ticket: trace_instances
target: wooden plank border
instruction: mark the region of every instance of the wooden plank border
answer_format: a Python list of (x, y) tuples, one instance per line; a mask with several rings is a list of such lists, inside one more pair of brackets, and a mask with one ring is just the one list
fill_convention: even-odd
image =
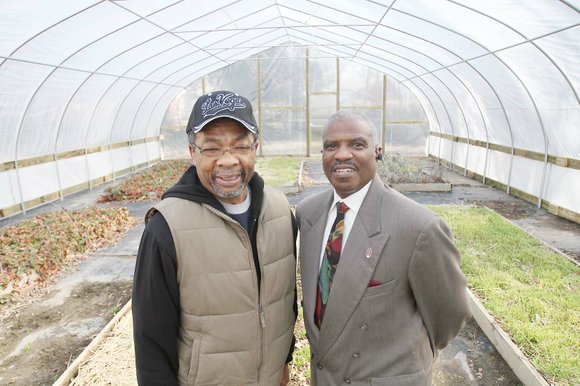
[[(430, 131), (430, 135), (434, 137), (438, 137), (449, 141), (468, 144), (479, 147), (486, 148), (488, 147), (488, 143), (484, 141), (470, 139), (433, 131)], [(580, 160), (552, 155), (548, 155), (547, 162), (562, 167), (580, 170)], [(514, 155), (524, 158), (544, 162), (545, 156), (543, 153), (522, 149), (514, 148)], [(508, 154), (512, 154), (512, 147), (490, 143), (489, 144), (489, 149), (492, 150)]]
[(509, 336), (488, 312), (476, 296), (468, 288), (468, 299), (473, 317), (481, 329), (507, 363), (517, 377), (527, 386), (549, 386), (549, 384), (513, 342)]
[[(566, 219), (576, 223), (580, 224), (580, 214), (569, 209), (560, 207), (542, 198), (541, 207), (552, 214)], [(451, 163), (447, 160), (433, 155), (429, 155), (430, 158), (437, 160), (443, 165), (454, 171), (480, 182), (483, 183), (483, 177), (481, 174), (468, 170), (460, 166)], [(523, 191), (512, 186), (510, 189), (509, 194), (522, 199), (537, 206), (538, 201), (538, 197), (532, 194)], [(485, 185), (505, 191), (507, 190), (507, 185), (503, 183), (486, 176), (485, 179)]]
[[(90, 181), (85, 182), (66, 188), (62, 191), (63, 196), (67, 196), (74, 193), (84, 190), (89, 189), (90, 186), (95, 187), (112, 180), (115, 178), (129, 174), (133, 172), (139, 171), (160, 161), (160, 157), (128, 168), (124, 169), (95, 178)], [(60, 193), (56, 191), (28, 201), (10, 206), (4, 208), (0, 208), (0, 219), (16, 214), (22, 211), (22, 206), (26, 210), (33, 209), (49, 202), (54, 202), (60, 198)]]
[(131, 298), (125, 305), (113, 318), (99, 333), (83, 351), (77, 357), (73, 362), (61, 375), (54, 383), (53, 386), (64, 386), (69, 385), (74, 378), (78, 375), (79, 367), (83, 361), (89, 359), (92, 354), (97, 351), (99, 346), (123, 317), (128, 316), (132, 306)]
[(104, 145), (83, 149), (79, 149), (53, 154), (18, 160), (18, 162), (12, 161), (0, 163), (0, 172), (16, 169), (16, 164), (18, 164), (18, 168), (22, 168), (51, 162), (85, 155), (117, 148), (127, 147), (144, 143), (151, 142), (160, 141), (160, 136), (154, 136), (152, 137), (145, 138), (129, 141), (121, 142), (109, 145)]

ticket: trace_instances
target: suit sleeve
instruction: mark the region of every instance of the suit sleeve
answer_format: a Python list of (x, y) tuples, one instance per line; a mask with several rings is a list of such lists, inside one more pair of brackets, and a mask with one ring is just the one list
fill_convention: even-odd
[[(297, 256), (297, 251), (296, 244), (298, 232), (298, 228), (296, 219), (293, 213), (291, 212), (292, 227), (293, 233), (294, 249), (294, 253), (295, 259)], [(296, 338), (293, 334), (289, 352), (286, 359), (286, 363), (292, 362), (293, 358), (293, 353), (295, 348)], [(297, 294), (297, 289), (295, 288), (294, 300), (293, 307), (294, 314), (296, 319), (298, 315)]]
[(451, 232), (446, 223), (440, 218), (435, 216), (425, 224), (418, 236), (409, 267), (409, 278), (414, 297), (426, 328), (434, 351), (443, 349), (458, 333), (470, 315), (466, 289), (466, 279), (460, 268), (460, 254), (453, 242)]
[(176, 272), (176, 254), (170, 230), (165, 220), (160, 213), (156, 213), (147, 224), (141, 240), (137, 257), (133, 286), (132, 305), (136, 370), (139, 385), (177, 385), (178, 360), (177, 347), (177, 337), (179, 321), (179, 296)]

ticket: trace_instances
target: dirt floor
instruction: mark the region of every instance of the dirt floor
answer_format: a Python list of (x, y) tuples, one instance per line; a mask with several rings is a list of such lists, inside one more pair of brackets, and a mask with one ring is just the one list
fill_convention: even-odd
[[(50, 385), (64, 372), (67, 367), (112, 318), (114, 314), (130, 299), (131, 285), (135, 257), (142, 226), (138, 226), (129, 232), (121, 243), (89, 257), (70, 272), (61, 276), (49, 290), (31, 295), (18, 304), (0, 305), (0, 385)], [(569, 241), (568, 253), (580, 257), (580, 225), (560, 220), (527, 203), (491, 189), (465, 180), (460, 176), (454, 175), (456, 185), (451, 193), (437, 194), (408, 194), (414, 199), (424, 204), (462, 202), (489, 206), (548, 243), (566, 250)], [(456, 338), (440, 355), (435, 374), (435, 385), (517, 385), (521, 384), (474, 321), (470, 321)], [(64, 201), (33, 210), (23, 215), (0, 221), (0, 227), (51, 209), (51, 207), (73, 209), (94, 204), (105, 186), (98, 189), (68, 197)], [(316, 166), (321, 161), (314, 161), (308, 177), (312, 183), (303, 193), (288, 196), (291, 204), (295, 204), (306, 195), (328, 187)], [(151, 203), (143, 202), (128, 205), (133, 216), (141, 219)]]
[(95, 283), (77, 286), (69, 295), (66, 302), (55, 306), (50, 303), (51, 295), (45, 295), (26, 306), (19, 307), (8, 319), (2, 321), (0, 336), (0, 356), (2, 360), (0, 366), (0, 385), (51, 385), (102, 329), (119, 309), (131, 298), (131, 282), (115, 282), (113, 283)]
[[(113, 246), (86, 257), (60, 274), (49, 287), (34, 291), (8, 304), (0, 304), (0, 385), (52, 385), (81, 352), (131, 298), (131, 288), (135, 259), (139, 238), (143, 228), (142, 224), (129, 231), (121, 242)], [(0, 226), (12, 225), (22, 219), (50, 210), (64, 208), (73, 210), (88, 205), (94, 205), (102, 189), (75, 195), (56, 205), (42, 207), (23, 215), (0, 222)], [(135, 203), (130, 210), (133, 217), (142, 218), (146, 209), (152, 203)]]

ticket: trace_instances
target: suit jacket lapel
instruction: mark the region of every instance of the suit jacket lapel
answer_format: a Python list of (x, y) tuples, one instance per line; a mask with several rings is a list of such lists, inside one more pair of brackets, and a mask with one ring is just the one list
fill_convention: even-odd
[(308, 243), (301, 242), (300, 258), (302, 283), (303, 309), (305, 315), (304, 319), (305, 323), (309, 323), (310, 331), (314, 331), (318, 339), (319, 328), (314, 324), (313, 320), (316, 298), (316, 293), (318, 282), (318, 275), (320, 260), (320, 255), (322, 244), (322, 240), (326, 226), (329, 208), (333, 198), (333, 191), (330, 189), (327, 199), (319, 206), (320, 210), (312, 213), (307, 217), (305, 222), (300, 230), (300, 235), (308, 235)]
[(384, 188), (383, 184), (379, 177), (375, 177), (354, 222), (346, 243), (343, 248), (339, 264), (332, 285), (319, 338), (319, 354), (323, 357), (335, 342), (354, 311), (366, 289), (375, 269), (376, 265), (389, 236), (383, 229), (381, 233), (381, 224), (378, 210)]

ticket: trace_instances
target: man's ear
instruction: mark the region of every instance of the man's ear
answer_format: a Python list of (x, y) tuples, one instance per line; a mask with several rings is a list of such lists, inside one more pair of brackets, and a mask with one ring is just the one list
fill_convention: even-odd
[(381, 161), (382, 161), (383, 158), (382, 147), (378, 145), (375, 148), (375, 156), (376, 160)]
[(257, 164), (259, 155), (258, 156), (259, 146), (259, 142), (256, 140), (255, 144), (254, 142), (255, 149), (253, 165), (255, 166)]
[(192, 162), (193, 165), (197, 167), (196, 162), (196, 155), (197, 155), (194, 148), (192, 144), (189, 144), (188, 147), (190, 155)]

